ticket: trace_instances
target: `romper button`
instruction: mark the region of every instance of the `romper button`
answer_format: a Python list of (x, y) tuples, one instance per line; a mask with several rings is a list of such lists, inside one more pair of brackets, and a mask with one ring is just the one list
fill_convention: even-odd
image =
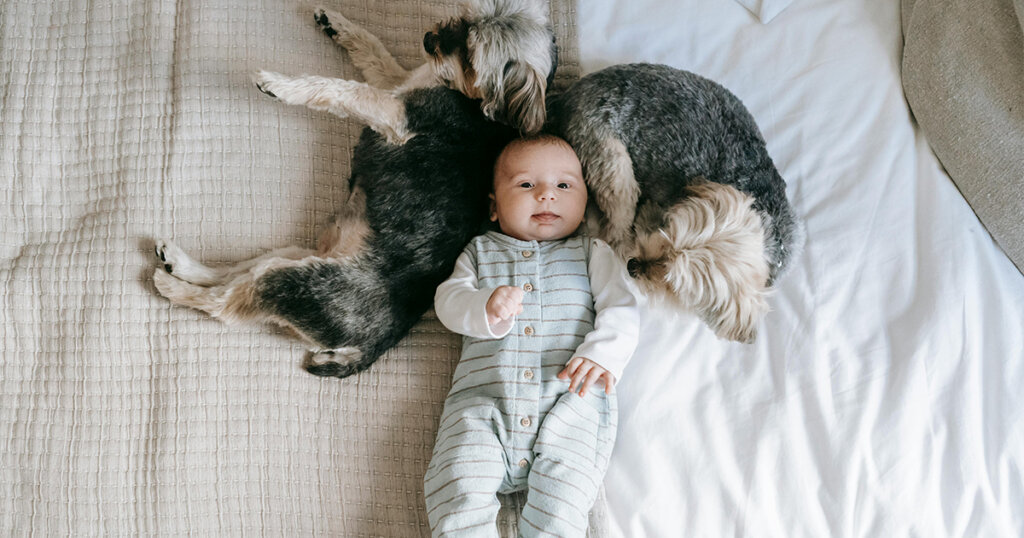
[(532, 370), (526, 370), (523, 375), (525, 379), (532, 379), (534, 376), (534, 372), (533, 374)]
[(529, 464), (529, 462), (524, 458), (525, 459), (521, 459), (518, 463), (519, 467), (525, 469)]
[(528, 283), (525, 283), (523, 286), (524, 291), (529, 292), (533, 291), (533, 287), (532, 284)]
[(532, 423), (529, 417), (525, 417), (521, 419), (521, 425), (525, 427), (529, 427)]
[(531, 251), (523, 251), (522, 253), (523, 257), (528, 258), (529, 258), (532, 256), (533, 252)]
[(525, 326), (524, 333), (525, 335), (529, 336), (534, 334), (534, 330), (531, 326), (527, 326), (526, 328)]

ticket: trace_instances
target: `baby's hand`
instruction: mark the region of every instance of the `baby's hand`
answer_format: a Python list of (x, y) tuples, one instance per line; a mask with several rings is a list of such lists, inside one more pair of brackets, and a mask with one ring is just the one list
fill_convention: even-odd
[(606, 394), (610, 394), (615, 382), (614, 376), (604, 368), (589, 359), (582, 357), (573, 357), (566, 366), (556, 377), (565, 380), (571, 378), (569, 392), (573, 392), (577, 385), (580, 387), (579, 394), (582, 397), (594, 382), (600, 379), (604, 380)]
[(522, 302), (524, 296), (524, 292), (521, 288), (513, 286), (502, 286), (495, 289), (488, 301), (486, 305), (487, 320), (490, 325), (494, 325), (498, 323), (522, 312), (523, 311)]

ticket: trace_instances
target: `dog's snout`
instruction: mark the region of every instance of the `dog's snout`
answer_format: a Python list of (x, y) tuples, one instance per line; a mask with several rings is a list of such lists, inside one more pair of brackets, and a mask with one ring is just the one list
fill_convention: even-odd
[(423, 40), (423, 45), (425, 50), (428, 54), (432, 54), (436, 51), (439, 39), (438, 35), (431, 31), (425, 33)]
[(641, 264), (638, 260), (634, 258), (630, 258), (627, 262), (627, 271), (632, 278), (638, 278), (641, 268)]

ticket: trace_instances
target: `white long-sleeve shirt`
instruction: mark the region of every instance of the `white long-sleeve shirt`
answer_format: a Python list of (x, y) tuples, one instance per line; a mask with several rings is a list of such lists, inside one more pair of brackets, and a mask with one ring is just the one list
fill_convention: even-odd
[[(587, 264), (595, 311), (594, 328), (577, 348), (574, 356), (587, 358), (609, 371), (618, 380), (637, 345), (639, 326), (639, 311), (642, 295), (628, 274), (624, 263), (607, 244), (598, 239), (590, 239), (590, 254)], [(452, 276), (438, 287), (435, 297), (435, 311), (442, 323), (453, 332), (476, 338), (502, 338), (509, 334), (516, 322), (515, 315), (494, 325), (488, 323), (486, 305), (496, 287), (480, 286), (474, 259), (469, 253), (465, 252), (458, 258)], [(538, 242), (527, 242), (490, 232), (522, 245), (524, 249)]]

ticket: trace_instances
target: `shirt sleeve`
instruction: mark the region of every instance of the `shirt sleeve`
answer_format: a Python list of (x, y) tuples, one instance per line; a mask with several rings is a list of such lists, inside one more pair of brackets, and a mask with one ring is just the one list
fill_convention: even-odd
[(436, 289), (434, 302), (435, 312), (443, 325), (451, 331), (467, 336), (479, 338), (502, 338), (510, 332), (515, 320), (515, 316), (492, 326), (487, 323), (486, 304), (495, 288), (478, 288), (478, 281), (474, 265), (468, 253), (463, 252), (457, 260), (453, 274)]
[(642, 294), (628, 274), (624, 262), (605, 242), (592, 238), (592, 247), (588, 266), (596, 313), (593, 331), (586, 335), (583, 343), (577, 348), (575, 356), (587, 358), (606, 369), (618, 380), (637, 346), (639, 335), (639, 313), (643, 298)]

